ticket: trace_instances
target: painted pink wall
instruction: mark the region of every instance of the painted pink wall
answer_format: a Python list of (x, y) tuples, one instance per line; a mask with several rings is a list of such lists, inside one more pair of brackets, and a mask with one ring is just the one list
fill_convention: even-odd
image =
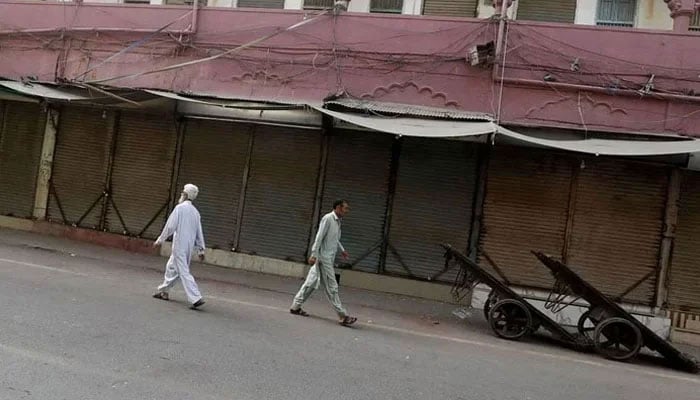
[[(345, 14), (335, 17), (326, 15), (292, 32), (286, 32), (237, 55), (177, 70), (109, 82), (116, 86), (142, 87), (266, 100), (316, 102), (342, 91), (356, 97), (496, 113), (499, 89), (492, 79), (492, 70), (469, 66), (465, 59), (469, 47), (495, 39), (496, 27), (487, 20), (357, 14)], [(618, 87), (639, 90), (653, 73), (656, 91), (692, 94), (700, 91), (700, 53), (696, 52), (700, 34), (516, 22), (509, 25), (505, 77), (542, 82), (542, 87), (504, 85), (501, 120), (515, 124), (547, 126), (609, 131), (667, 133), (700, 136), (700, 102), (659, 99), (636, 96), (557, 89), (544, 84), (543, 76), (549, 74), (559, 83), (606, 86), (617, 80)], [(41, 80), (73, 79), (123, 47), (191, 11), (188, 7), (37, 3), (0, 0), (0, 76), (13, 79), (32, 75)], [(91, 72), (86, 80), (100, 79), (145, 71), (213, 55), (302, 21), (304, 12), (205, 8), (199, 11), (196, 34), (174, 33), (173, 38), (164, 34)], [(168, 28), (175, 31), (185, 31), (191, 23), (190, 15)], [(571, 64), (578, 58), (579, 71), (571, 71)], [(16, 29), (35, 33), (9, 32)]]

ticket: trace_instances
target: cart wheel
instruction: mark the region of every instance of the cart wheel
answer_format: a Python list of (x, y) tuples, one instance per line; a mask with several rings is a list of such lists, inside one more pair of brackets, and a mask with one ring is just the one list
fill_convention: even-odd
[(623, 318), (613, 317), (604, 320), (595, 327), (593, 340), (595, 345), (596, 351), (607, 358), (619, 361), (627, 360), (637, 355), (641, 348), (643, 343), (641, 333), (638, 327), (631, 322)]
[(596, 326), (599, 321), (594, 320), (591, 316), (591, 310), (589, 309), (583, 313), (579, 319), (577, 324), (577, 328), (579, 333), (587, 338), (592, 340)]
[(496, 290), (491, 289), (491, 290), (485, 303), (484, 302), (483, 310), (484, 316), (487, 321), (489, 320), (489, 312), (493, 305), (499, 301), (499, 299), (495, 291)]
[(532, 320), (531, 314), (529, 310), (522, 302), (511, 299), (505, 299), (499, 301), (491, 307), (489, 315), (489, 322), (492, 329), (499, 337), (510, 340), (515, 340), (519, 339), (531, 330)]

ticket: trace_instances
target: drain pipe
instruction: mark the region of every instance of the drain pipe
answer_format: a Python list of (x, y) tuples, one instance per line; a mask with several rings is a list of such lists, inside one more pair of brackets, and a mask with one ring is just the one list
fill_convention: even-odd
[(199, 0), (195, 0), (194, 2), (193, 0), (193, 8), (192, 12), (193, 14), (192, 19), (192, 23), (188, 33), (192, 34), (196, 34), (197, 30), (198, 11), (199, 9)]
[(505, 50), (504, 47), (504, 39), (507, 15), (507, 11), (513, 0), (494, 0), (493, 4), (499, 16), (499, 24), (496, 42), (495, 59), (492, 75), (494, 80), (496, 80), (498, 76), (498, 69), (500, 66), (500, 61)]

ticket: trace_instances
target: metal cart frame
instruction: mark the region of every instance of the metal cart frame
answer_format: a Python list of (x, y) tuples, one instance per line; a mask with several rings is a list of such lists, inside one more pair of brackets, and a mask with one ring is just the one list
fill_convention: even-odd
[[(698, 363), (692, 357), (681, 352), (664, 339), (652, 331), (633, 316), (582, 278), (570, 268), (562, 263), (540, 252), (532, 252), (546, 268), (547, 266), (555, 281), (550, 301), (560, 304), (559, 309), (564, 308), (580, 298), (589, 303), (589, 308), (580, 318), (577, 326), (580, 334), (585, 336), (592, 341), (597, 352), (610, 359), (622, 361), (634, 358), (644, 346), (662, 355), (673, 367), (690, 372), (698, 373), (699, 368)], [(576, 299), (567, 303), (562, 301), (571, 295), (576, 296)]]
[(592, 348), (592, 342), (585, 336), (572, 333), (543, 313), (510, 288), (507, 284), (492, 275), (466, 256), (448, 244), (443, 244), (445, 251), (445, 263), (456, 262), (460, 267), (452, 292), (456, 299), (463, 298), (467, 293), (471, 293), (476, 285), (482, 283), (492, 288), (484, 308), (484, 314), (489, 323), (492, 330), (499, 337), (510, 340), (517, 340), (528, 334), (533, 333), (541, 327), (546, 330), (563, 343), (581, 351)]

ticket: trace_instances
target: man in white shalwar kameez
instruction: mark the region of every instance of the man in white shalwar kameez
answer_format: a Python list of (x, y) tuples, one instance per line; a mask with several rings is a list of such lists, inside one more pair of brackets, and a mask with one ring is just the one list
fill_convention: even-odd
[(334, 209), (323, 217), (319, 225), (319, 229), (312, 247), (311, 255), (308, 261), (311, 266), (305, 281), (293, 301), (290, 312), (295, 315), (306, 316), (310, 315), (301, 308), (303, 304), (319, 286), (323, 286), (329, 301), (338, 315), (340, 325), (349, 326), (356, 322), (357, 318), (348, 315), (339, 298), (338, 285), (335, 277), (334, 266), (337, 251), (340, 250), (344, 258), (348, 259), (348, 254), (340, 243), (341, 231), (341, 220), (349, 211), (349, 206), (345, 200), (336, 200), (333, 205)]
[(180, 279), (192, 309), (199, 307), (205, 303), (193, 276), (190, 272), (190, 262), (192, 258), (193, 250), (197, 249), (200, 260), (204, 259), (205, 242), (204, 241), (200, 214), (192, 203), (198, 194), (198, 189), (194, 184), (185, 185), (178, 204), (169, 217), (161, 234), (154, 243), (154, 247), (160, 247), (168, 238), (173, 237), (171, 255), (167, 263), (163, 282), (152, 297), (164, 300), (169, 300), (168, 290)]

